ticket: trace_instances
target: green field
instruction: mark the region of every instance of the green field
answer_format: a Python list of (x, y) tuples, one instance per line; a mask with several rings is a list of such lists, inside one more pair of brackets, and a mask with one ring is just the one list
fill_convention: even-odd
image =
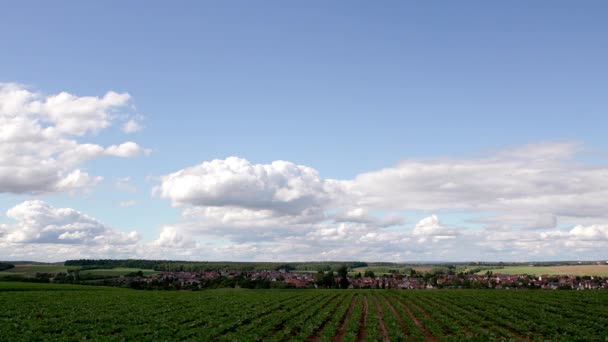
[(367, 290), (253, 290), (231, 289), (196, 291), (141, 291), (117, 288), (44, 284), (7, 283), (0, 283), (0, 340), (13, 341), (50, 340), (120, 340), (265, 341), (374, 341), (505, 340), (604, 341), (608, 336), (608, 291), (502, 291), (480, 290), (425, 291)]
[(133, 273), (140, 271), (142, 271), (144, 276), (149, 276), (160, 272), (153, 270), (149, 269), (129, 268), (114, 268), (112, 269), (103, 269), (83, 270), (79, 272), (82, 274), (90, 274), (102, 276), (116, 276), (116, 277)]
[(565, 275), (586, 276), (584, 275), (593, 276), (608, 276), (608, 265), (565, 265), (563, 266), (506, 266), (502, 268), (489, 269), (478, 272), (477, 274), (485, 274), (489, 271), (495, 274), (518, 274), (541, 275)]
[(350, 273), (354, 275), (354, 274), (359, 273), (364, 274), (368, 270), (372, 271), (376, 275), (389, 275), (391, 270), (396, 271), (402, 274), (409, 274), (410, 270), (413, 269), (417, 272), (421, 273), (428, 272), (432, 270), (432, 266), (372, 266), (368, 266), (364, 267), (360, 267), (352, 269)]
[(51, 264), (17, 264), (14, 268), (4, 271), (0, 271), (0, 277), (10, 275), (16, 275), (28, 277), (33, 277), (37, 273), (58, 273), (62, 272), (65, 273), (69, 270), (78, 269), (81, 267), (77, 266), (67, 266)]
[[(80, 266), (68, 266), (48, 264), (18, 264), (14, 268), (3, 271), (0, 271), (0, 277), (7, 276), (13, 276), (34, 277), (38, 273), (66, 273), (70, 270), (75, 270), (80, 269)], [(117, 277), (140, 271), (142, 272), (144, 276), (149, 276), (160, 272), (151, 269), (129, 268), (113, 268), (111, 269), (99, 269), (83, 270), (79, 272), (82, 274), (87, 274), (106, 277)]]

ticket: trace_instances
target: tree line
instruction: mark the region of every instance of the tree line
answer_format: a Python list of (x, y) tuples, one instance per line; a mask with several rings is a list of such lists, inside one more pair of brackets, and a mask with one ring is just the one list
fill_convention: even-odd
[(14, 264), (6, 263), (4, 263), (0, 262), (0, 271), (2, 271), (14, 268), (15, 266)]
[(333, 271), (337, 272), (343, 265), (351, 269), (359, 267), (365, 267), (369, 265), (364, 262), (355, 261), (351, 262), (337, 262), (333, 261), (321, 262), (293, 262), (289, 263), (257, 262), (211, 262), (156, 260), (134, 259), (80, 259), (78, 260), (68, 260), (63, 264), (66, 266), (79, 266), (83, 269), (101, 269), (124, 268), (129, 268), (152, 269), (157, 271), (178, 272), (188, 272), (211, 271), (221, 269), (233, 269), (244, 272), (259, 270), (279, 270), (283, 269), (289, 271)]

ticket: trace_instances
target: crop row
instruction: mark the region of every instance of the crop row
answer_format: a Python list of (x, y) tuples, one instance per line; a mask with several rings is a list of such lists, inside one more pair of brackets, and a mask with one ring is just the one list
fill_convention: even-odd
[(331, 290), (216, 290), (194, 292), (186, 291), (137, 291), (125, 289), (44, 285), (40, 287), (27, 285), (22, 288), (17, 284), (7, 286), (0, 284), (0, 339), (10, 341), (84, 339), (96, 339), (225, 341), (376, 341), (401, 340), (424, 341), (471, 340), (583, 340), (587, 341), (604, 340), (608, 335), (608, 315), (605, 304), (608, 300), (608, 291), (567, 292), (455, 290), (451, 291)]

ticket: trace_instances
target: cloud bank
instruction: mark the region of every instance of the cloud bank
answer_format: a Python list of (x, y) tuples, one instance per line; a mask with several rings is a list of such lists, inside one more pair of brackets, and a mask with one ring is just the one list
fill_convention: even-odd
[[(608, 169), (605, 165), (587, 164), (576, 161), (583, 146), (568, 142), (544, 142), (491, 153), (481, 157), (462, 159), (407, 159), (392, 167), (361, 174), (350, 180), (323, 179), (315, 169), (285, 161), (276, 161), (269, 164), (254, 164), (244, 159), (234, 157), (206, 162), (163, 176), (154, 193), (182, 210), (182, 220), (162, 228), (161, 236), (155, 243), (160, 247), (190, 248), (191, 254), (206, 258), (232, 258), (264, 260), (294, 260), (355, 259), (392, 261), (415, 260), (507, 260), (604, 258), (602, 249), (608, 247), (608, 240), (605, 235), (606, 207), (601, 198), (608, 198)], [(466, 214), (467, 219), (447, 224), (440, 222), (441, 212)], [(407, 217), (418, 216), (417, 223), (408, 223)]]
[[(7, 211), (7, 217), (16, 223), (0, 225), (0, 250), (13, 259), (61, 260), (63, 256), (111, 257), (166, 258), (201, 260), (297, 261), (314, 260), (453, 261), (499, 260), (506, 261), (603, 259), (608, 245), (608, 220), (603, 199), (608, 198), (608, 166), (581, 162), (579, 158), (583, 147), (574, 143), (538, 143), (470, 158), (406, 159), (394, 166), (361, 174), (349, 180), (326, 179), (314, 168), (285, 161), (258, 164), (236, 157), (207, 161), (159, 177), (159, 184), (151, 191), (157, 199), (164, 200), (181, 213), (181, 219), (158, 227), (157, 238), (143, 242), (138, 232), (119, 232), (80, 212), (67, 208), (55, 208), (42, 201), (26, 201)], [(103, 153), (122, 151), (128, 155), (129, 147), (103, 148)], [(116, 183), (129, 183), (128, 177)]]

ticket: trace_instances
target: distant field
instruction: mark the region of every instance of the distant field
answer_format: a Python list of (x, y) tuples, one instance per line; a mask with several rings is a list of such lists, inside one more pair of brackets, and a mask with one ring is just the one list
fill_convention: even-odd
[(114, 268), (112, 269), (102, 269), (84, 270), (79, 273), (84, 274), (90, 274), (104, 276), (120, 276), (135, 272), (142, 271), (143, 275), (148, 276), (159, 273), (161, 272), (150, 269), (128, 268)]
[(70, 269), (78, 269), (78, 266), (49, 265), (43, 264), (17, 264), (14, 268), (4, 271), (0, 271), (0, 276), (14, 275), (29, 276), (33, 276), (37, 273), (53, 273), (66, 272)]
[(495, 274), (521, 274), (540, 275), (544, 274), (553, 275), (575, 275), (582, 276), (586, 275), (593, 276), (608, 276), (608, 265), (569, 265), (565, 266), (508, 266), (501, 268), (480, 271), (476, 274), (484, 274), (489, 271)]
[(142, 291), (106, 287), (0, 282), (0, 341), (113, 340), (272, 341), (463, 341), (604, 341), (608, 336), (608, 291), (541, 291), (459, 290), (448, 291), (368, 290), (257, 290), (229, 289), (194, 291)]
[[(80, 266), (47, 265), (43, 264), (42, 265), (36, 264), (17, 264), (14, 268), (0, 272), (0, 277), (5, 276), (13, 276), (15, 275), (28, 277), (32, 277), (37, 273), (59, 273), (61, 272), (66, 273), (70, 270), (75, 270), (80, 268)], [(141, 270), (145, 276), (149, 276), (160, 272), (150, 269), (128, 268), (115, 268), (113, 269), (101, 269), (85, 270), (81, 271), (81, 274), (88, 274), (104, 276), (115, 276), (117, 277), (131, 273), (137, 272)]]
[(411, 269), (413, 269), (417, 272), (422, 273), (431, 271), (433, 267), (427, 266), (398, 267), (382, 266), (367, 266), (365, 267), (354, 268), (351, 273), (354, 274), (359, 273), (363, 274), (367, 270), (371, 270), (376, 275), (389, 274), (389, 270), (397, 270), (401, 273), (405, 273)]

